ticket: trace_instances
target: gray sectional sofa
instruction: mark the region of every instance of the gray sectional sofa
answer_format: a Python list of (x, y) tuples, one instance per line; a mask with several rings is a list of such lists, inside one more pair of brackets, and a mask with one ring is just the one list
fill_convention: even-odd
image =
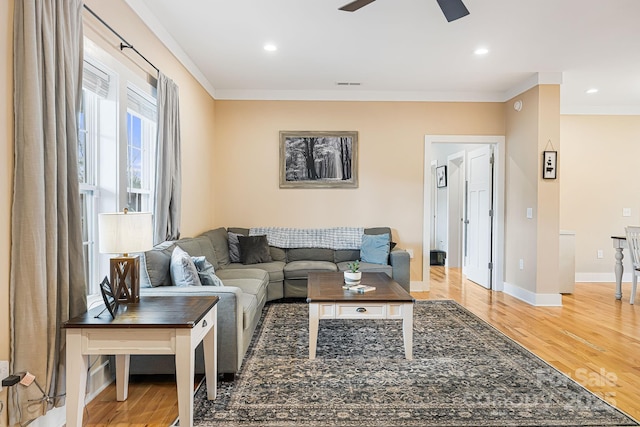
[[(206, 232), (196, 237), (161, 243), (145, 253), (141, 276), (141, 296), (176, 295), (215, 295), (220, 297), (217, 307), (218, 313), (218, 372), (224, 374), (234, 374), (238, 372), (255, 330), (266, 302), (286, 298), (306, 298), (307, 274), (312, 271), (345, 271), (349, 262), (360, 258), (360, 251), (356, 249), (290, 248), (268, 247), (268, 261), (249, 264), (232, 261), (234, 251), (230, 254), (229, 237), (249, 236), (249, 228), (218, 228)], [(177, 245), (193, 257), (204, 256), (214, 267), (216, 276), (221, 279), (223, 286), (176, 286), (172, 283), (170, 268), (172, 252)], [(364, 272), (385, 272), (409, 292), (409, 253), (393, 246), (388, 254), (388, 264), (360, 263), (360, 270)], [(131, 355), (130, 374), (175, 373), (174, 357), (161, 355), (135, 356)], [(391, 237), (391, 230), (385, 227), (364, 229), (364, 234), (375, 235), (388, 233)], [(200, 348), (196, 355), (196, 372), (203, 372), (202, 352)]]

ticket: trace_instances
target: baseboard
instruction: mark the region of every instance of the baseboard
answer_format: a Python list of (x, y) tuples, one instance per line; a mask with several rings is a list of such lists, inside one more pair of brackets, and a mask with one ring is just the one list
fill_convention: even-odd
[(111, 372), (110, 368), (109, 359), (107, 356), (101, 356), (100, 358), (92, 368), (89, 373), (87, 392), (85, 399), (85, 405), (92, 401), (96, 397), (114, 381), (114, 376)]
[(539, 294), (505, 282), (503, 292), (527, 303), (534, 306), (562, 306), (562, 298), (561, 294)]
[(413, 292), (428, 292), (430, 289), (430, 284), (429, 282), (417, 281), (411, 281), (410, 284), (410, 291)]
[[(586, 283), (616, 283), (615, 273), (613, 272), (602, 273), (590, 272), (576, 272), (575, 277), (575, 282)], [(626, 282), (630, 283), (632, 279), (630, 272), (623, 273), (622, 282)]]

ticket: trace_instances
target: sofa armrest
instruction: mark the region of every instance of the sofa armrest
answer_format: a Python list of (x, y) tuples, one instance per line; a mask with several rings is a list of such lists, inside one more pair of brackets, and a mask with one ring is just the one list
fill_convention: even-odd
[(202, 295), (214, 295), (220, 298), (217, 304), (217, 325), (218, 343), (217, 350), (218, 372), (225, 373), (236, 373), (240, 368), (244, 354), (243, 349), (243, 309), (240, 296), (243, 292), (240, 288), (232, 286), (200, 286), (186, 287), (164, 286), (153, 288), (145, 288), (141, 290), (142, 296), (149, 295), (191, 295), (195, 296)]
[(393, 279), (409, 292), (410, 288), (410, 257), (408, 251), (396, 247), (390, 252), (389, 261), (393, 269)]

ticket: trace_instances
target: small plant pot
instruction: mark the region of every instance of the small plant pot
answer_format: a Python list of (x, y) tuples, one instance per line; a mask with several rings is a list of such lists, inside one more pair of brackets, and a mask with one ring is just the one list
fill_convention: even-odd
[(360, 272), (355, 272), (355, 273), (348, 271), (344, 271), (344, 276), (345, 284), (350, 285), (355, 285), (360, 284), (361, 280), (362, 273)]

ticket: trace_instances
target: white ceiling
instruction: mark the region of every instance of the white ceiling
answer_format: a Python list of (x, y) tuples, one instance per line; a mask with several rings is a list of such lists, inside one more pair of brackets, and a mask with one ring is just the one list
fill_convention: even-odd
[[(471, 14), (448, 24), (435, 0), (379, 0), (353, 13), (338, 11), (348, 0), (125, 0), (216, 99), (290, 99), (484, 101), (504, 101), (538, 83), (561, 83), (562, 113), (640, 114), (640, 0), (463, 0)], [(481, 58), (472, 52), (480, 46), (491, 51)], [(277, 44), (277, 52), (267, 52), (262, 48), (268, 42)], [(360, 86), (337, 86), (335, 82), (360, 82)], [(591, 87), (600, 91), (590, 96), (584, 92)], [(153, 62), (154, 52), (142, 52)]]

